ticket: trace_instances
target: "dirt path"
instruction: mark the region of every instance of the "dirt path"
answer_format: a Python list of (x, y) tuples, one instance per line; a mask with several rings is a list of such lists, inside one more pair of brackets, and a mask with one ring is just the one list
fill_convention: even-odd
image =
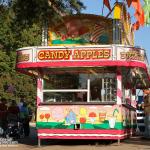
[(106, 142), (107, 141), (82, 140), (46, 140), (42, 141), (42, 143), (41, 147), (38, 147), (37, 145), (37, 141), (36, 130), (34, 126), (32, 126), (31, 129), (31, 135), (27, 138), (16, 141), (16, 144), (12, 145), (5, 145), (7, 144), (0, 145), (0, 150), (32, 150), (30, 149), (35, 150), (150, 150), (150, 140), (146, 140), (141, 138), (142, 137), (133, 137), (129, 139), (123, 141), (122, 140), (120, 145), (117, 144), (117, 142), (112, 142), (112, 143), (108, 141)]

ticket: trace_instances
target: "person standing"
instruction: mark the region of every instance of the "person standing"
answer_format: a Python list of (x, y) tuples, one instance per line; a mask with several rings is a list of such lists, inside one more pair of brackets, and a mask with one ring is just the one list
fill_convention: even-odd
[(23, 106), (24, 101), (24, 97), (23, 96), (20, 100), (19, 104), (18, 105), (18, 106), (21, 111), (21, 107)]
[(20, 111), (18, 106), (17, 105), (16, 101), (14, 99), (13, 101), (12, 99), (11, 104), (8, 108), (8, 112), (7, 110), (8, 114), (8, 121), (9, 119), (12, 120), (10, 119), (18, 121), (19, 119), (19, 115)]
[(7, 105), (7, 100), (4, 98), (2, 98), (0, 104), (0, 125), (2, 128), (2, 129), (6, 130), (7, 126), (7, 107), (6, 103)]
[(30, 131), (29, 122), (29, 111), (26, 103), (24, 101), (23, 105), (20, 110), (20, 118), (22, 121), (24, 130), (25, 136), (29, 136)]

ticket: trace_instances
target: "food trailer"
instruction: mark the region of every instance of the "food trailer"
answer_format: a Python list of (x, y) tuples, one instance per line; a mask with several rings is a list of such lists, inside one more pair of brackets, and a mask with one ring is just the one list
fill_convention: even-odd
[(110, 18), (89, 14), (84, 14), (68, 16), (63, 16), (63, 22), (60, 22), (52, 28), (48, 28), (48, 39), (46, 36), (47, 44), (44, 46), (38, 46), (21, 48), (17, 50), (17, 62), (16, 66), (18, 71), (33, 76), (37, 78), (37, 112), (36, 123), (39, 146), (42, 139), (101, 139), (120, 140), (128, 137), (135, 133), (136, 127), (136, 89), (140, 88), (144, 89), (150, 86), (148, 69), (147, 68), (148, 63), (145, 50), (139, 47), (134, 47), (133, 33), (130, 27), (130, 22), (127, 17), (125, 7), (121, 5), (121, 11), (124, 12), (124, 20), (116, 17)]

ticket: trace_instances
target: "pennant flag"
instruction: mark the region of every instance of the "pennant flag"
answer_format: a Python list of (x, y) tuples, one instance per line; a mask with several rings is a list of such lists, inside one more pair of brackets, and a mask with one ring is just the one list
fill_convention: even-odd
[(126, 0), (128, 7), (130, 7), (133, 0)]
[(142, 10), (142, 13), (140, 19), (140, 23), (143, 27), (145, 22), (145, 17), (144, 10)]
[(129, 11), (127, 14), (128, 18), (129, 21), (131, 18)]
[(132, 25), (132, 27), (133, 31), (134, 31), (138, 30), (140, 25), (138, 21)]
[(121, 14), (122, 10), (122, 5), (121, 5), (118, 3), (117, 2), (114, 8), (114, 19), (121, 19), (122, 15), (122, 12)]
[(132, 5), (135, 9), (136, 13), (140, 14), (138, 15), (142, 14), (142, 9), (141, 5), (140, 0), (132, 0)]
[(111, 8), (109, 0), (103, 0), (103, 4), (111, 11)]
[(139, 21), (139, 25), (142, 26), (143, 26), (145, 21), (144, 18), (144, 12), (141, 5), (140, 0), (132, 0), (132, 5), (135, 9), (135, 14), (134, 15), (137, 20), (138, 23)]
[(144, 26), (145, 20), (144, 10), (142, 10), (140, 15), (137, 11), (134, 15), (135, 17), (139, 22), (141, 26)]

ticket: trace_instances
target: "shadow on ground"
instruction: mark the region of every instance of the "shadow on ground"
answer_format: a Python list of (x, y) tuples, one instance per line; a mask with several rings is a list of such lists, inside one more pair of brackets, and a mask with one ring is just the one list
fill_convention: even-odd
[[(70, 146), (85, 145), (98, 145), (96, 146), (101, 145), (117, 145), (117, 141), (107, 140), (52, 140), (46, 139), (48, 140), (43, 139), (41, 142), (41, 146), (54, 145)], [(29, 137), (26, 137), (23, 139), (18, 140), (19, 144), (22, 144), (28, 146), (38, 146), (36, 129), (35, 127), (31, 127), (31, 132)], [(126, 144), (130, 144), (141, 145), (150, 146), (150, 140), (142, 138), (141, 136), (137, 136), (133, 137), (129, 139), (122, 140), (121, 143)]]
[[(129, 144), (140, 145), (150, 146), (150, 139), (147, 139), (141, 136), (134, 136), (129, 139), (124, 140), (123, 143)], [(149, 147), (149, 149), (150, 149), (150, 148)]]
[(26, 137), (18, 140), (19, 145), (20, 144), (32, 146), (37, 146), (38, 142), (37, 144), (37, 137), (36, 128), (31, 126), (30, 129), (30, 133), (29, 137)]
[(81, 146), (86, 145), (97, 145), (95, 146), (102, 145), (111, 145), (111, 144), (115, 142), (113, 141), (103, 140), (99, 141), (101, 140), (42, 140), (41, 145), (59, 145), (66, 146), (70, 146), (83, 145)]

